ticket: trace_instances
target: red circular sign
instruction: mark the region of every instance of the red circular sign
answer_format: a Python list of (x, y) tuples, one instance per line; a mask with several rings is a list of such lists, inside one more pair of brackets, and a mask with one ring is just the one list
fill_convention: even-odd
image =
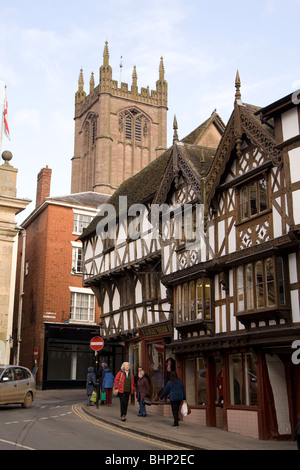
[(100, 337), (96, 336), (91, 339), (90, 344), (91, 349), (95, 351), (100, 351), (104, 346), (104, 340)]

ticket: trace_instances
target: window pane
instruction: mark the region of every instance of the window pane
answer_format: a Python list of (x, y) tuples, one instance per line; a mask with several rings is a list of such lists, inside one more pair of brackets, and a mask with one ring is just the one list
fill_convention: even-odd
[(184, 321), (187, 321), (189, 316), (188, 314), (189, 312), (188, 295), (188, 285), (186, 282), (183, 286), (183, 317)]
[(191, 283), (190, 281), (190, 320), (195, 320), (195, 284), (193, 280)]
[(241, 192), (241, 216), (242, 220), (248, 217), (248, 191), (247, 187), (244, 187)]
[(280, 256), (278, 259), (278, 269), (279, 287), (279, 297), (280, 303), (281, 305), (285, 304), (285, 297), (284, 278), (284, 271), (283, 260)]
[(236, 405), (243, 404), (243, 384), (242, 363), (242, 359), (241, 354), (238, 354), (230, 356), (229, 370), (230, 376), (230, 400), (231, 404)]
[(263, 272), (263, 265), (261, 261), (260, 261), (255, 264), (255, 271), (256, 291), (256, 307), (259, 308), (264, 307), (264, 293)]
[(205, 317), (206, 319), (210, 319), (211, 317), (211, 293), (210, 280), (209, 278), (205, 278), (204, 280), (205, 284)]
[(254, 307), (254, 301), (253, 282), (253, 278), (252, 265), (250, 264), (248, 264), (246, 268), (246, 291), (247, 305), (247, 309), (253, 309)]
[(267, 183), (265, 179), (261, 179), (259, 182), (259, 194), (260, 208), (260, 212), (261, 212), (267, 209)]
[(244, 285), (243, 272), (243, 268), (244, 267), (240, 266), (237, 271), (237, 292), (238, 312), (243, 311), (245, 310), (244, 299)]
[(251, 215), (253, 215), (257, 214), (258, 210), (257, 209), (257, 186), (256, 182), (255, 182), (250, 185), (250, 199)]
[(197, 404), (200, 405), (205, 405), (206, 403), (206, 371), (204, 362), (203, 358), (197, 358), (196, 366), (197, 382)]
[(181, 299), (181, 286), (177, 286), (176, 291), (176, 300), (177, 322), (181, 322), (182, 320), (182, 306)]
[(203, 283), (202, 279), (198, 279), (197, 282), (196, 287), (197, 305), (197, 319), (203, 319)]
[(257, 396), (257, 379), (256, 364), (252, 353), (245, 354), (245, 375), (244, 373), (245, 381), (245, 390), (246, 398), (245, 396), (246, 405), (258, 405)]
[(269, 257), (266, 261), (265, 266), (266, 279), (267, 295), (267, 304), (268, 306), (275, 305), (275, 287), (274, 272), (273, 259)]
[(196, 358), (191, 358), (193, 359), (187, 359), (185, 362), (185, 376), (186, 392), (186, 396), (187, 400), (190, 405), (195, 405), (195, 364)]

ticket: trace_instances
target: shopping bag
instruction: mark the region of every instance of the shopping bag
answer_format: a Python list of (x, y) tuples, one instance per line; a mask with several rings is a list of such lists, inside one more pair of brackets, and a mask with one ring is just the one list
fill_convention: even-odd
[(106, 392), (104, 391), (102, 391), (101, 396), (101, 401), (105, 401), (106, 399)]
[(97, 399), (97, 394), (95, 390), (92, 392), (92, 393), (90, 401), (96, 403)]
[(186, 416), (191, 413), (191, 410), (187, 402), (186, 401), (184, 402), (183, 403), (181, 407), (181, 414), (184, 416)]

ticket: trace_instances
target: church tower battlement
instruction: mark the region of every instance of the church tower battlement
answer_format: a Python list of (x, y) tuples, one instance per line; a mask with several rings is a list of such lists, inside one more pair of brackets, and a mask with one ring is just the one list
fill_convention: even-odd
[(159, 67), (159, 77), (156, 83), (156, 90), (149, 91), (149, 87), (138, 90), (136, 65), (133, 69), (131, 88), (123, 81), (118, 87), (118, 81), (112, 79), (112, 68), (109, 64), (109, 57), (108, 42), (104, 46), (103, 61), (99, 72), (99, 83), (96, 87), (93, 72), (89, 84), (89, 95), (84, 90), (83, 70), (81, 68), (78, 83), (78, 89), (75, 95), (75, 131), (74, 154), (72, 161), (72, 170), (71, 193), (90, 191), (112, 194), (119, 185), (126, 179), (139, 171), (163, 152), (167, 147), (167, 114), (168, 86), (165, 76), (163, 58), (161, 57)]

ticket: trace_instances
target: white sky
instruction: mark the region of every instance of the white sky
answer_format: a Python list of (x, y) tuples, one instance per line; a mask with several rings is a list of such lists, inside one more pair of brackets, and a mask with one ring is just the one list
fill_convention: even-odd
[(163, 55), (169, 94), (168, 129), (168, 146), (172, 143), (174, 113), (177, 117), (179, 138), (183, 138), (211, 115), (215, 108), (226, 124), (233, 109), (236, 70), (240, 69), (242, 101), (260, 106), (265, 106), (300, 88), (299, 33), (300, 0), (253, 0), (248, 2), (231, 0), (153, 0), (149, 1), (123, 0), (25, 0), (0, 0), (0, 98), (4, 93), (4, 84), (7, 84), (8, 120), (12, 141), (3, 136), (2, 150), (10, 150), (13, 154), (12, 165), (18, 169), (17, 197), (33, 199), (28, 209), (21, 214), (21, 221), (34, 209), (37, 173), (47, 164), (52, 170), (51, 197), (70, 193), (71, 171), (71, 160), (74, 150), (74, 97), (78, 87), (79, 71), (83, 69), (86, 90), (88, 94), (90, 74), (94, 71), (96, 87), (99, 82), (99, 69), (102, 64), (104, 45), (107, 39), (114, 80), (120, 79), (120, 56), (123, 56), (122, 81), (131, 85), (133, 66), (137, 66), (138, 86), (155, 89), (160, 60)]

